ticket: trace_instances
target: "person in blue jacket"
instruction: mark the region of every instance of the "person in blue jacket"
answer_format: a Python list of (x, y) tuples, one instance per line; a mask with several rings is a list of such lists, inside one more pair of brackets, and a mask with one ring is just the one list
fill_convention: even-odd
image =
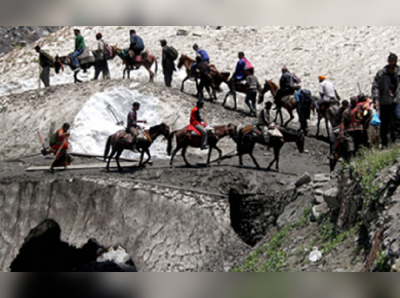
[[(196, 54), (196, 56), (200, 56), (202, 61), (208, 64), (210, 63), (210, 59), (208, 54), (205, 50), (201, 48), (196, 44), (193, 45), (193, 50), (195, 50)], [(197, 62), (194, 62), (191, 67), (191, 79), (194, 80), (195, 80), (196, 74)]]

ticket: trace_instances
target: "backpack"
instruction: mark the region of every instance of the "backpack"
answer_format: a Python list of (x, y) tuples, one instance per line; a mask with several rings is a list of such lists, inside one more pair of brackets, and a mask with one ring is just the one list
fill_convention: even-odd
[(110, 59), (112, 56), (112, 50), (108, 43), (104, 42), (104, 54), (106, 59)]
[(296, 76), (295, 74), (291, 73), (290, 74), (290, 87), (294, 89), (295, 89), (301, 85), (301, 79)]
[(178, 54), (179, 55), (177, 50), (173, 47), (171, 46), (170, 45), (167, 49), (168, 56), (174, 61), (178, 58)]
[(300, 102), (302, 106), (302, 107), (307, 109), (311, 108), (312, 104), (313, 104), (313, 100), (312, 95), (310, 90), (305, 89), (301, 89), (300, 91), (301, 97)]
[(50, 147), (53, 147), (58, 141), (58, 131), (57, 131), (53, 134), (52, 134), (49, 141)]

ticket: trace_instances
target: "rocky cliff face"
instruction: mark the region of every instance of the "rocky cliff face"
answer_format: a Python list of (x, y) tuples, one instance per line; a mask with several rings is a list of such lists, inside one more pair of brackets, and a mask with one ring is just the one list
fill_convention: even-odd
[(63, 27), (61, 26), (16, 26), (18, 27), (10, 26), (0, 26), (0, 55), (5, 54), (12, 50), (15, 47), (22, 47), (39, 39)]

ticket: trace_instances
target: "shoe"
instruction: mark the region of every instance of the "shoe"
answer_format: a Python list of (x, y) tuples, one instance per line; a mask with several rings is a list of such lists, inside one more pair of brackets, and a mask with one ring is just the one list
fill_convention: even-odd
[(201, 147), (201, 150), (208, 150), (209, 148), (210, 147), (206, 145), (206, 146)]

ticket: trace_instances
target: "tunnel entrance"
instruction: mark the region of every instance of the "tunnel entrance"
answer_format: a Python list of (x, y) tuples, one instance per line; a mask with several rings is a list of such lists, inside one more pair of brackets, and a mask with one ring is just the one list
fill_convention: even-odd
[(131, 258), (123, 264), (118, 264), (111, 260), (106, 260), (106, 258), (101, 258), (105, 261), (98, 261), (100, 257), (110, 250), (102, 246), (94, 239), (89, 239), (87, 243), (81, 248), (76, 248), (61, 240), (61, 229), (59, 225), (56, 221), (50, 219), (43, 221), (36, 229), (31, 230), (17, 256), (11, 264), (10, 269), (13, 272), (137, 272), (136, 268)]

